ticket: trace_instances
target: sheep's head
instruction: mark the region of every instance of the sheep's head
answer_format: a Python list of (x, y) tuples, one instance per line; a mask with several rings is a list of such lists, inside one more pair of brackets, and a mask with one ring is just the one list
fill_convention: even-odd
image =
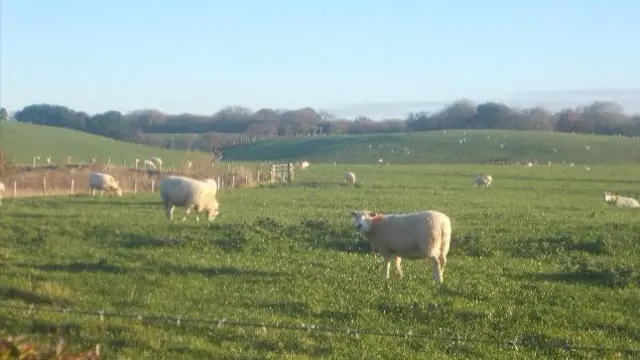
[(604, 201), (608, 203), (612, 202), (616, 200), (616, 195), (610, 192), (604, 192)]
[(118, 187), (117, 189), (116, 187), (115, 193), (119, 196), (123, 196), (123, 194), (122, 189)]
[(212, 221), (216, 218), (219, 213), (219, 205), (217, 201), (212, 204), (206, 209), (206, 213), (207, 215), (208, 221)]
[(353, 217), (353, 226), (358, 230), (363, 232), (367, 232), (372, 230), (374, 223), (374, 219), (377, 215), (376, 213), (365, 210), (360, 211), (352, 211), (351, 213)]

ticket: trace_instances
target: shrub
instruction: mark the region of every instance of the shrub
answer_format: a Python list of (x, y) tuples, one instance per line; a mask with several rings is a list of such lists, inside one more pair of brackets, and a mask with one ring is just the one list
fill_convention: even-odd
[(38, 343), (30, 340), (24, 335), (16, 337), (9, 336), (0, 340), (0, 360), (9, 360), (13, 359), (32, 360), (101, 360), (99, 345), (87, 352), (75, 353), (67, 353), (68, 346), (65, 340), (61, 338), (58, 343), (54, 345)]

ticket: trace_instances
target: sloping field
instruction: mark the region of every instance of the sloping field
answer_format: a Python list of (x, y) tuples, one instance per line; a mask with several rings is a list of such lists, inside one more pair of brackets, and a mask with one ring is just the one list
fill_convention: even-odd
[(535, 160), (544, 165), (549, 161), (582, 164), (640, 164), (640, 139), (620, 138), (611, 136), (522, 131), (480, 130), (450, 130), (445, 132), (441, 131), (369, 135), (339, 136), (267, 141), (232, 147), (224, 149), (224, 158), (231, 160), (307, 160), (311, 162), (372, 163), (381, 159), (392, 164), (430, 164), (434, 163), (449, 164), (489, 163), (496, 161), (526, 162)]

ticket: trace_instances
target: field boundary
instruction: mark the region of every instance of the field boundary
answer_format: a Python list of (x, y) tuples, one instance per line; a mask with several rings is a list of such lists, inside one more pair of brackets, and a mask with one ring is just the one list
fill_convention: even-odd
[(357, 338), (362, 335), (386, 337), (426, 339), (451, 343), (471, 343), (510, 346), (517, 351), (518, 347), (540, 349), (555, 349), (607, 353), (624, 353), (628, 355), (640, 354), (640, 348), (624, 348), (600, 346), (588, 346), (572, 343), (567, 340), (563, 340), (545, 344), (539, 344), (521, 341), (517, 339), (507, 340), (499, 340), (459, 337), (437, 336), (422, 333), (404, 332), (387, 332), (370, 329), (343, 329), (330, 326), (301, 323), (297, 325), (278, 322), (262, 322), (222, 318), (200, 318), (177, 315), (158, 314), (152, 315), (146, 315), (126, 313), (110, 312), (103, 310), (87, 310), (67, 308), (57, 308), (38, 306), (34, 304), (27, 306), (20, 306), (3, 304), (1, 309), (24, 311), (28, 315), (34, 316), (37, 312), (54, 313), (65, 315), (74, 315), (96, 317), (101, 321), (111, 318), (118, 319), (132, 320), (138, 323), (155, 323), (170, 324), (174, 326), (183, 326), (187, 324), (208, 325), (219, 328), (225, 325), (229, 326), (298, 331), (311, 332), (311, 331), (332, 333), (355, 336)]

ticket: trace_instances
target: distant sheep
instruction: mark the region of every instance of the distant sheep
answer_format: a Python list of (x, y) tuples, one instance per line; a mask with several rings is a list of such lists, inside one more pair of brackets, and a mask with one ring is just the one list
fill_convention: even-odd
[(426, 211), (402, 214), (377, 214), (365, 210), (361, 211), (352, 211), (353, 226), (363, 234), (370, 242), (373, 249), (381, 254), (384, 260), (384, 278), (389, 279), (390, 261), (393, 256), (397, 273), (402, 277), (401, 258), (414, 259), (430, 259), (433, 265), (433, 277), (437, 283), (442, 284), (444, 271), (451, 242), (452, 227), (450, 218), (443, 213), (436, 211)]
[(5, 186), (3, 182), (0, 182), (0, 204), (1, 206), (2, 202), (3, 195), (5, 191)]
[(356, 177), (354, 173), (352, 172), (346, 172), (344, 176), (347, 183), (351, 185), (355, 184), (356, 181)]
[(640, 208), (640, 202), (634, 198), (617, 195), (611, 192), (604, 192), (604, 201), (610, 205), (614, 205), (618, 207)]
[(487, 174), (481, 176), (477, 176), (473, 181), (473, 186), (475, 187), (480, 186), (489, 187), (492, 181), (492, 176)]
[(161, 169), (162, 169), (163, 161), (160, 157), (152, 157), (150, 160)]
[(151, 160), (145, 159), (143, 162), (145, 166), (152, 169), (156, 169), (156, 167), (155, 163)]
[(196, 221), (199, 222), (199, 213), (204, 211), (207, 216), (208, 221), (213, 221), (218, 214), (219, 210), (219, 204), (216, 197), (217, 186), (211, 186), (216, 181), (209, 179), (202, 181), (187, 177), (181, 176), (166, 176), (160, 182), (160, 195), (164, 205), (166, 215), (169, 220), (173, 220), (173, 212), (175, 207), (185, 207), (186, 211), (182, 221), (185, 221), (191, 210), (195, 210), (196, 214)]
[(101, 196), (108, 192), (115, 192), (118, 196), (122, 196), (122, 191), (116, 179), (112, 176), (108, 174), (95, 172), (90, 174), (89, 181), (89, 187), (91, 190), (91, 195), (95, 196), (96, 189), (99, 190)]
[(303, 170), (309, 167), (309, 165), (310, 165), (308, 161), (305, 161), (301, 162), (299, 167)]

